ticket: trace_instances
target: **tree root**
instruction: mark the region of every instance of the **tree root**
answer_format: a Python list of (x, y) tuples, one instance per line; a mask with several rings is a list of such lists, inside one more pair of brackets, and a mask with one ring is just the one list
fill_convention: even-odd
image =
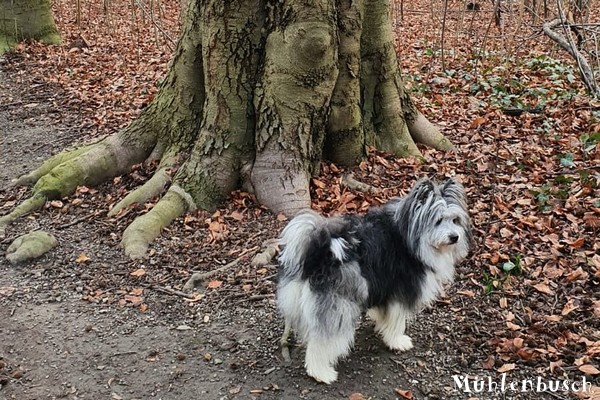
[(359, 181), (355, 179), (352, 173), (348, 173), (343, 175), (341, 179), (341, 184), (349, 188), (349, 189), (365, 193), (373, 193), (377, 192), (377, 188), (365, 183)]
[(287, 320), (284, 327), (284, 331), (280, 340), (280, 342), (282, 354), (283, 359), (285, 363), (290, 363), (291, 359), (289, 350), (290, 344), (288, 340), (292, 332), (291, 326), (289, 322)]
[(49, 158), (38, 168), (18, 178), (14, 183), (15, 186), (30, 186), (35, 184), (38, 180), (52, 171), (56, 167), (61, 164), (71, 160), (85, 153), (97, 143), (91, 143), (93, 144), (83, 145), (75, 149), (63, 151)]
[(8, 214), (4, 216), (0, 217), (0, 238), (4, 238), (6, 234), (6, 228), (13, 222), (19, 218), (31, 212), (42, 208), (46, 201), (46, 197), (42, 194), (37, 193), (19, 205)]
[(195, 209), (195, 205), (189, 196), (174, 183), (169, 190), (149, 212), (136, 218), (127, 228), (124, 232), (121, 241), (121, 245), (124, 249), (126, 255), (133, 259), (137, 259), (145, 257), (149, 245), (160, 233), (163, 228), (167, 226), (176, 218), (182, 215), (187, 211)]
[(176, 158), (173, 154), (162, 159), (158, 169), (148, 181), (130, 193), (120, 201), (108, 212), (107, 216), (112, 217), (118, 214), (122, 210), (135, 203), (141, 204), (153, 197), (158, 196), (164, 189), (167, 185), (171, 183), (172, 178), (170, 172), (171, 168), (176, 164)]
[(434, 125), (422, 114), (419, 111), (416, 118), (414, 121), (407, 121), (407, 125), (411, 136), (415, 142), (428, 146), (437, 150), (446, 151), (452, 150), (456, 147), (440, 132), (438, 128)]
[(270, 263), (275, 256), (279, 251), (279, 239), (271, 239), (266, 241), (263, 245), (264, 250), (261, 252), (255, 255), (250, 264), (251, 266), (256, 267), (261, 267), (266, 265)]
[[(23, 184), (35, 184), (32, 190), (31, 197), (19, 205), (8, 214), (0, 218), (0, 237), (4, 237), (7, 226), (22, 216), (41, 208), (47, 200), (57, 199), (72, 194), (79, 185), (93, 185), (101, 182), (109, 178), (126, 172), (130, 166), (143, 160), (150, 152), (156, 141), (156, 136), (144, 130), (135, 130), (139, 126), (144, 126), (144, 121), (141, 117), (123, 132), (90, 145), (85, 145), (78, 149), (65, 151), (51, 158), (40, 167), (32, 172), (20, 178), (16, 183)], [(134, 142), (135, 146), (130, 145)]]

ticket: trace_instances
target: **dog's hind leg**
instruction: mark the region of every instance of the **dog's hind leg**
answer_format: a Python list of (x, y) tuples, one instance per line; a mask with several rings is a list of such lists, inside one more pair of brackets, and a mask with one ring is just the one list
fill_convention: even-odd
[(337, 380), (337, 373), (335, 366), (339, 358), (348, 354), (354, 342), (354, 331), (349, 331), (344, 335), (341, 331), (339, 335), (328, 337), (321, 336), (309, 338), (306, 351), (305, 365), (308, 375), (320, 382), (329, 384)]
[(408, 310), (399, 303), (395, 302), (385, 307), (376, 307), (368, 310), (367, 315), (374, 320), (376, 324), (375, 329), (381, 336), (385, 344), (392, 350), (396, 350), (403, 351), (410, 350), (413, 346), (411, 338), (405, 334), (406, 325), (406, 321), (410, 314)]
[(290, 363), (291, 359), (289, 349), (290, 345), (288, 341), (290, 335), (292, 331), (290, 322), (286, 319), (285, 321), (285, 325), (283, 333), (280, 342), (282, 354), (285, 363)]

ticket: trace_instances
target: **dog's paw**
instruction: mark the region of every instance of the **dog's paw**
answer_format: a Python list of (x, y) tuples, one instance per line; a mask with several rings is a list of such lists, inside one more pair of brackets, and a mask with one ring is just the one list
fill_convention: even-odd
[(406, 335), (400, 335), (391, 339), (385, 340), (386, 343), (391, 350), (406, 351), (412, 349), (413, 347), (412, 341), (410, 337)]
[(323, 366), (313, 367), (307, 366), (307, 374), (319, 382), (327, 384), (330, 384), (337, 380), (338, 373), (333, 367), (329, 366)]

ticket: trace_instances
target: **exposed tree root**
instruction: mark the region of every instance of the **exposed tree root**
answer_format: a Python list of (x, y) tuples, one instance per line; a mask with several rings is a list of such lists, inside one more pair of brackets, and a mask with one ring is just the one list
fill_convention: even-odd
[(49, 158), (38, 168), (18, 178), (14, 183), (15, 186), (29, 186), (33, 185), (42, 177), (50, 172), (56, 167), (61, 164), (79, 156), (87, 152), (87, 151), (96, 144), (94, 142), (93, 144), (83, 145), (77, 148), (63, 151)]
[(284, 331), (280, 340), (280, 342), (282, 354), (283, 359), (285, 363), (290, 363), (291, 359), (289, 349), (290, 346), (289, 339), (292, 333), (291, 324), (287, 321), (285, 321)]
[(368, 184), (359, 181), (354, 178), (352, 173), (348, 173), (343, 175), (341, 179), (341, 184), (349, 188), (349, 189), (365, 193), (374, 193), (378, 190), (376, 188)]
[(195, 209), (195, 205), (189, 196), (174, 183), (169, 190), (149, 212), (136, 218), (127, 228), (124, 232), (122, 237), (121, 244), (124, 249), (125, 254), (132, 259), (138, 259), (145, 256), (149, 245), (160, 233), (163, 228), (167, 226), (176, 218), (191, 210)]
[(6, 234), (6, 229), (11, 223), (15, 221), (19, 218), (29, 213), (38, 209), (42, 208), (46, 201), (46, 197), (42, 194), (35, 194), (16, 207), (8, 214), (4, 216), (0, 217), (0, 238), (4, 238)]
[(279, 251), (279, 239), (271, 239), (266, 241), (263, 245), (263, 251), (255, 255), (251, 261), (250, 265), (254, 267), (261, 267), (266, 265), (270, 263)]
[(21, 184), (34, 184), (30, 198), (26, 200), (6, 215), (0, 218), (0, 237), (4, 237), (7, 226), (19, 218), (42, 207), (46, 201), (63, 197), (73, 193), (79, 185), (94, 185), (127, 171), (131, 165), (138, 163), (148, 156), (155, 144), (156, 136), (145, 130), (136, 130), (140, 126), (145, 127), (141, 117), (127, 129), (116, 135), (78, 149), (65, 151), (51, 158), (37, 169), (16, 181)]
[(407, 121), (407, 125), (411, 136), (415, 142), (428, 146), (437, 150), (446, 151), (453, 150), (454, 146), (424, 115), (418, 112), (416, 119), (413, 121)]
[(141, 186), (130, 193), (113, 207), (108, 213), (108, 217), (112, 217), (118, 214), (122, 209), (126, 208), (135, 203), (141, 204), (153, 197), (158, 196), (172, 180), (170, 172), (170, 169), (175, 166), (177, 157), (171, 154), (163, 158), (157, 170), (150, 179)]

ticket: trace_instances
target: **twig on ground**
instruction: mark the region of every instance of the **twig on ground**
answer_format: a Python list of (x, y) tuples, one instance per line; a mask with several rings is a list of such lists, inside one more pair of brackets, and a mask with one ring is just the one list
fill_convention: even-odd
[(168, 294), (179, 296), (190, 299), (194, 299), (195, 298), (192, 294), (177, 290), (164, 287), (155, 285), (149, 285), (148, 287), (151, 289)]
[(96, 211), (84, 216), (76, 219), (68, 223), (63, 224), (56, 227), (57, 230), (61, 230), (72, 226), (96, 216), (100, 214), (102, 212)]
[(223, 266), (211, 271), (199, 273), (194, 273), (189, 279), (186, 283), (183, 288), (183, 292), (189, 292), (193, 290), (199, 283), (219, 273), (236, 266), (239, 262), (247, 253), (259, 250), (259, 246), (255, 246), (241, 252), (239, 256), (233, 261)]

